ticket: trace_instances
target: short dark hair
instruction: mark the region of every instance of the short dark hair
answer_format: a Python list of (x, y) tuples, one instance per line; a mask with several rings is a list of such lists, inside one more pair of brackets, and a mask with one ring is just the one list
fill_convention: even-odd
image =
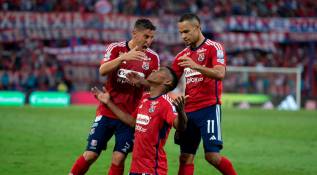
[(156, 28), (153, 24), (149, 19), (141, 18), (139, 19), (135, 22), (134, 27), (135, 28), (143, 30), (146, 29), (152, 30), (156, 30)]
[(198, 16), (196, 14), (192, 13), (185, 13), (187, 14), (183, 14), (180, 18), (178, 22), (182, 22), (187, 21), (197, 20), (200, 25), (200, 20)]
[(169, 87), (168, 90), (168, 91), (172, 91), (173, 90), (177, 87), (178, 83), (178, 78), (174, 70), (170, 67), (166, 66), (167, 70), (168, 69), (172, 76), (172, 85), (171, 86), (167, 86)]

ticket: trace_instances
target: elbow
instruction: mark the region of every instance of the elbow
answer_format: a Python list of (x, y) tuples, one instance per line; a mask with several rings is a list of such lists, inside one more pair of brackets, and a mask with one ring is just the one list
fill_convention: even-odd
[(104, 76), (107, 75), (107, 72), (104, 70), (103, 65), (99, 68), (99, 74), (100, 76)]
[(217, 77), (216, 78), (220, 80), (223, 80), (225, 77), (225, 73), (218, 73)]

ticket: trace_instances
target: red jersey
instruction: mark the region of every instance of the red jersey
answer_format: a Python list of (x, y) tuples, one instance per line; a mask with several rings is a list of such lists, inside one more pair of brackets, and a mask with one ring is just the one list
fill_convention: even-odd
[(140, 104), (138, 108), (133, 115), (136, 119), (134, 147), (133, 147), (131, 167), (130, 172), (135, 173), (140, 173), (166, 175), (167, 173), (167, 161), (166, 154), (163, 148), (166, 142), (169, 133), (177, 114), (175, 109), (171, 102), (171, 98), (167, 94), (154, 98), (150, 98), (149, 94), (145, 94), (142, 99)]
[[(107, 77), (107, 80), (104, 86), (109, 93), (114, 104), (115, 104), (123, 111), (127, 113), (132, 114), (135, 110), (142, 96), (143, 92), (143, 88), (133, 86), (127, 82), (126, 74), (130, 72), (134, 72), (141, 76), (141, 77), (145, 78), (154, 70), (158, 70), (159, 66), (159, 58), (156, 52), (148, 48), (145, 52), (147, 58), (142, 61), (136, 60), (128, 61), (124, 61), (120, 64), (118, 68), (109, 73)], [(128, 42), (121, 42), (113, 43), (108, 46), (103, 60), (101, 64), (113, 60), (117, 58), (122, 54), (129, 51)], [(110, 109), (100, 102), (96, 112), (96, 116), (100, 115), (109, 117), (117, 119), (117, 118)]]
[(199, 72), (191, 69), (187, 67), (185, 68), (178, 65), (180, 57), (184, 55), (189, 56), (192, 60), (198, 64), (209, 68), (213, 68), (214, 66), (219, 65), (226, 66), (226, 57), (225, 52), (221, 44), (215, 42), (208, 39), (205, 39), (201, 45), (196, 48), (187, 47), (177, 55), (173, 63), (172, 68), (176, 73), (179, 79), (184, 72), (186, 83), (185, 94), (190, 96), (186, 99), (185, 110), (186, 112), (190, 112), (198, 110), (202, 108), (216, 104), (221, 104), (222, 85), (222, 81), (213, 78), (209, 78), (205, 76)]

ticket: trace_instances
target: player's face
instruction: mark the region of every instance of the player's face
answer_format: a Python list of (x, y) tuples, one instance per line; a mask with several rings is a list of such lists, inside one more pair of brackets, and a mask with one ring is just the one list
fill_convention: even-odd
[(178, 22), (178, 29), (181, 36), (181, 37), (187, 46), (191, 45), (195, 45), (198, 41), (199, 39), (199, 35), (200, 27), (189, 21)]
[(154, 71), (149, 75), (147, 79), (149, 82), (161, 85), (168, 84), (172, 81), (169, 70), (165, 67), (161, 67), (159, 70), (155, 71)]
[(133, 33), (133, 39), (138, 47), (142, 49), (147, 49), (152, 43), (154, 38), (155, 32), (156, 31), (148, 29), (142, 30), (138, 30), (136, 29)]

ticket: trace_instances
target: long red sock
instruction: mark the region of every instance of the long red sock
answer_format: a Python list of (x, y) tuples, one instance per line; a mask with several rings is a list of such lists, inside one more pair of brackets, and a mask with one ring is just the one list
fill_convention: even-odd
[(220, 172), (224, 175), (237, 175), (236, 171), (234, 169), (232, 164), (230, 160), (225, 157), (221, 157), (220, 163), (219, 163), (218, 167), (217, 167)]
[(179, 168), (178, 175), (193, 175), (194, 173), (194, 164), (180, 164)]
[(90, 166), (90, 164), (85, 160), (83, 156), (80, 156), (76, 161), (73, 166), (71, 170), (71, 173), (74, 175), (84, 175), (88, 170)]
[(109, 170), (108, 175), (123, 175), (124, 171), (124, 166), (122, 165), (116, 165), (112, 163), (112, 164)]

